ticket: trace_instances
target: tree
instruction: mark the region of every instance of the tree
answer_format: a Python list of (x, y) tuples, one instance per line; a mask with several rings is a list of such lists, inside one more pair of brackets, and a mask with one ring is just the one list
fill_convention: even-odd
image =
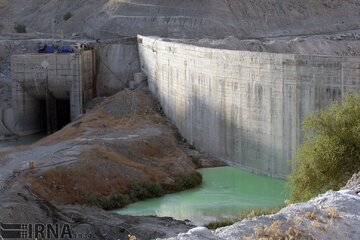
[(68, 12), (64, 14), (63, 19), (65, 21), (66, 21), (72, 17), (73, 16), (71, 12)]
[(14, 26), (14, 30), (18, 33), (26, 33), (27, 31), (26, 30), (26, 26), (22, 24), (17, 24)]
[(290, 202), (294, 202), (305, 201), (319, 194), (331, 189), (338, 190), (345, 185), (352, 175), (360, 171), (360, 94), (350, 94), (346, 98), (343, 104), (338, 103), (330, 105), (329, 107), (319, 112), (311, 114), (305, 118), (303, 125), (304, 134), (305, 134), (304, 142), (297, 152), (295, 161), (295, 165), (288, 179), (290, 186)]

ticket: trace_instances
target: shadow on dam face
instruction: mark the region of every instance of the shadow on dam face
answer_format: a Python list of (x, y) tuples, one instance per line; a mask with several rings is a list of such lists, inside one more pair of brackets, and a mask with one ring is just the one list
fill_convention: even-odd
[(242, 168), (272, 176), (284, 178), (289, 174), (294, 162), (296, 151), (304, 139), (301, 126), (306, 115), (322, 109), (335, 102), (341, 101), (347, 93), (360, 91), (360, 63), (358, 57), (349, 57), (285, 54), (209, 48), (151, 37), (138, 36), (140, 63), (143, 73), (147, 75), (150, 90), (158, 99), (165, 113), (175, 124), (184, 138), (199, 150)]

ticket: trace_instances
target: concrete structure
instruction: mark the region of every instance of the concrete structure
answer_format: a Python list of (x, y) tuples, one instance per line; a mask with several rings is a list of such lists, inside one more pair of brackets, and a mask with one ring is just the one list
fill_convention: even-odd
[(134, 80), (133, 79), (133, 73), (140, 72), (140, 68), (138, 50), (136, 38), (124, 38), (112, 43), (107, 44), (100, 47), (96, 49), (97, 63), (96, 90), (97, 96), (108, 96), (116, 93), (124, 88), (129, 87), (130, 81)]
[(0, 140), (12, 137), (13, 136), (13, 132), (12, 131), (8, 126), (12, 126), (13, 118), (12, 110), (9, 108), (5, 109), (0, 109)]
[(360, 59), (348, 57), (314, 56), (225, 50), (207, 48), (171, 42), (156, 38), (138, 36), (139, 52), (142, 71), (147, 75), (150, 89), (158, 98), (166, 115), (173, 120), (182, 135), (200, 150), (205, 151), (232, 164), (274, 176), (283, 177), (289, 173), (291, 166), (290, 162), (302, 140), (300, 128), (304, 117), (307, 113), (320, 109), (337, 100), (341, 100), (348, 91), (357, 91), (360, 87)]
[(47, 129), (48, 133), (54, 132), (83, 113), (83, 104), (93, 97), (95, 70), (95, 56), (94, 51), (82, 51), (72, 54), (37, 54), (13, 55), (11, 59), (12, 69), (12, 104), (14, 115), (14, 122), (11, 130), (18, 135), (25, 135)]

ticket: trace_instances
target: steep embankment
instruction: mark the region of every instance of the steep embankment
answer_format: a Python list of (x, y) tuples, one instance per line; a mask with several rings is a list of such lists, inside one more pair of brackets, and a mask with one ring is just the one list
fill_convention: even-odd
[(61, 130), (26, 149), (15, 150), (2, 157), (0, 163), (0, 181), (5, 182), (11, 177), (13, 172), (18, 172), (20, 180), (29, 183), (30, 190), (41, 198), (54, 203), (68, 204), (77, 203), (88, 203), (97, 205), (108, 209), (121, 206), (132, 201), (142, 200), (146, 198), (158, 196), (167, 192), (177, 191), (192, 187), (199, 184), (201, 180), (195, 170), (195, 166), (181, 148), (177, 145), (176, 132), (168, 121), (158, 113), (158, 106), (147, 90), (140, 90), (132, 92), (126, 90), (105, 100), (99, 105), (78, 120), (70, 124)]
[(191, 226), (186, 223), (167, 218), (122, 216), (109, 213), (97, 208), (90, 208), (83, 205), (63, 205), (68, 204), (85, 203), (107, 209), (120, 207), (127, 203), (161, 195), (167, 192), (178, 191), (200, 184), (201, 178), (196, 172), (194, 165), (182, 148), (178, 145), (177, 132), (159, 110), (159, 106), (145, 87), (134, 92), (126, 90), (108, 98), (94, 99), (94, 108), (77, 120), (56, 133), (30, 146), (17, 148), (0, 153), (0, 222), (19, 222), (32, 223), (41, 222), (71, 225), (73, 233), (91, 235), (93, 239), (127, 239), (128, 234), (132, 234), (141, 239), (152, 239), (158, 237), (173, 236), (182, 231), (187, 231)]
[[(26, 1), (18, 0), (0, 0), (0, 21), (3, 34), (13, 31), (13, 23), (21, 23), (27, 25), (28, 33), (37, 31), (51, 33), (53, 18), (55, 19), (55, 29), (64, 28), (66, 34), (71, 34), (75, 32), (83, 33), (89, 37), (102, 38), (125, 36), (135, 36), (136, 34), (197, 38), (207, 37), (216, 38), (232, 35), (242, 38), (259, 37), (265, 37), (265, 12), (268, 16), (268, 35), (304, 35), (333, 32), (359, 28), (360, 4), (357, 0), (311, 0), (305, 1), (291, 0), (287, 1), (279, 0), (268, 1), (264, 0), (251, 1), (247, 0), (118, 0), (30, 0)], [(71, 12), (73, 17), (64, 22), (63, 17), (67, 12)]]

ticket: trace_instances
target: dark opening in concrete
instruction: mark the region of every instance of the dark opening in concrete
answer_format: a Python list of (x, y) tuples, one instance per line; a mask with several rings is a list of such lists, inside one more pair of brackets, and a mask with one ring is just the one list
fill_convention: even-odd
[(59, 130), (71, 122), (70, 113), (70, 100), (56, 100), (56, 105), (57, 125), (57, 129), (55, 130)]
[(46, 101), (45, 99), (43, 100), (38, 100), (39, 107), (40, 111), (40, 117), (39, 119), (40, 123), (40, 127), (42, 130), (42, 131), (46, 132), (47, 126), (47, 116), (46, 105)]
[(39, 117), (41, 129), (48, 133), (46, 134), (51, 134), (61, 129), (69, 123), (71, 122), (70, 111), (70, 100), (66, 100), (56, 99), (51, 97), (46, 99), (38, 101), (40, 113), (40, 119)]

